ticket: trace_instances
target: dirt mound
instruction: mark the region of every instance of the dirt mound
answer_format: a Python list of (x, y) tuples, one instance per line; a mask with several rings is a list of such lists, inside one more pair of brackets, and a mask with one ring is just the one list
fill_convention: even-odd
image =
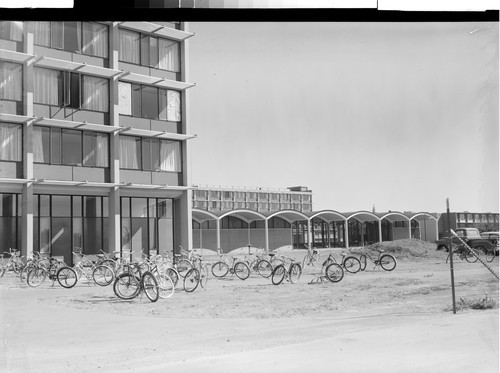
[(417, 239), (400, 239), (402, 240), (386, 241), (366, 246), (364, 248), (354, 250), (360, 252), (365, 251), (369, 251), (370, 256), (373, 253), (378, 256), (378, 250), (382, 250), (399, 258), (433, 258), (437, 256), (442, 256), (442, 253), (436, 251), (436, 245), (437, 244)]

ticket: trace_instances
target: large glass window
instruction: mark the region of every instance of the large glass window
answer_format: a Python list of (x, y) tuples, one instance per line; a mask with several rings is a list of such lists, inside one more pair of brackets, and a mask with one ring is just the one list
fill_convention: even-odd
[(175, 172), (182, 172), (181, 146), (180, 142), (160, 139), (142, 138), (130, 136), (120, 136), (120, 140), (121, 168), (126, 169), (136, 169), (162, 171)]
[(131, 251), (134, 258), (140, 258), (142, 252), (150, 254), (171, 254), (173, 250), (173, 207), (172, 200), (168, 199), (146, 198), (122, 198), (121, 201), (121, 225), (121, 243), (123, 252)]
[(17, 217), (21, 213), (18, 210), (18, 204), (17, 200), (22, 197), (20, 195), (14, 194), (0, 194), (0, 250), (2, 252), (9, 252), (9, 249), (20, 249), (20, 241), (18, 237), (19, 221)]
[(119, 82), (119, 113), (123, 115), (131, 115), (135, 117), (140, 117), (152, 119), (158, 119), (168, 121), (178, 122), (182, 120), (181, 115), (181, 95), (179, 91), (160, 89), (155, 87), (132, 84), (124, 82)]
[(20, 64), (0, 61), (0, 100), (18, 101), (18, 102), (22, 101), (22, 65)]
[(91, 22), (53, 22), (41, 21), (39, 22), (34, 22), (34, 44), (47, 47), (99, 57), (108, 58), (108, 26), (103, 24)]
[(19, 21), (0, 21), (0, 39), (5, 39), (19, 42), (23, 40), (23, 22)]
[(107, 79), (103, 78), (89, 76), (49, 69), (35, 67), (34, 72), (34, 102), (56, 106), (64, 106), (92, 111), (105, 112), (109, 112), (109, 83)]
[(15, 124), (11, 123), (0, 123), (0, 160), (11, 161), (22, 161), (22, 125)]
[(120, 29), (120, 46), (119, 57), (120, 61), (172, 71), (176, 72), (180, 72), (180, 43), (177, 41), (156, 37), (128, 30)]
[(36, 126), (33, 126), (33, 138), (34, 162), (37, 163), (75, 165), (81, 165), (91, 167), (109, 167), (109, 135), (102, 133)]

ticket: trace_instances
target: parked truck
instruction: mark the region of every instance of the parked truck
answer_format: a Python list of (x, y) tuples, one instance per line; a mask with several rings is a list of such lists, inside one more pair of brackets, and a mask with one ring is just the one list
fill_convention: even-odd
[[(477, 228), (459, 228), (454, 231), (460, 238), (466, 242), (468, 246), (479, 251), (481, 251), (485, 254), (489, 251), (493, 251), (497, 256), (499, 251), (498, 244), (498, 240), (492, 239), (483, 238)], [(449, 237), (444, 237), (436, 241), (437, 246), (437, 250), (443, 250), (448, 252), (450, 243)]]

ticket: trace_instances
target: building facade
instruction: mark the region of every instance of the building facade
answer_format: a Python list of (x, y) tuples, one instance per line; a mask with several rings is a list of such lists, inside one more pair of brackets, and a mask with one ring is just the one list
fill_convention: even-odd
[(117, 251), (139, 253), (171, 252), (180, 245), (191, 246), (191, 194), (188, 168), (189, 146), (188, 88), (193, 86), (188, 80), (188, 41), (191, 36), (184, 23), (118, 22), (26, 22), (2, 21), (0, 25), (0, 220), (0, 251), (7, 251), (11, 248), (21, 249), (22, 255), (30, 256), (33, 250), (62, 258), (72, 264), (72, 252), (82, 251), (86, 254)]
[[(463, 211), (465, 212), (450, 212), (450, 228), (454, 230), (458, 228), (478, 228), (480, 232), (489, 231), (499, 231), (499, 213), (482, 213)], [(439, 238), (446, 237), (448, 236), (448, 213), (444, 213), (439, 216), (438, 224), (439, 228)]]

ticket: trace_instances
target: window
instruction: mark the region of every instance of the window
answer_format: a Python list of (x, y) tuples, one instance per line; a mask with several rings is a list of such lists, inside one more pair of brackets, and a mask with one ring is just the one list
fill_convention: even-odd
[(176, 41), (152, 36), (128, 30), (120, 29), (120, 43), (119, 60), (125, 62), (167, 70), (175, 72), (180, 72), (180, 43)]
[(23, 22), (15, 21), (0, 21), (0, 39), (4, 39), (19, 42), (23, 41)]
[(18, 101), (18, 102), (22, 101), (22, 65), (20, 64), (0, 61), (0, 100)]
[(171, 90), (160, 89), (155, 87), (119, 82), (119, 113), (123, 115), (132, 115), (130, 116), (177, 122), (181, 121), (181, 103), (180, 92)]
[(34, 68), (34, 102), (42, 104), (46, 104), (54, 106), (69, 107), (92, 111), (105, 112), (109, 112), (109, 83), (107, 79), (83, 75), (76, 73), (64, 72), (56, 70), (41, 68)]
[(75, 165), (93, 167), (109, 167), (109, 135), (95, 132), (72, 130), (39, 126), (33, 126), (33, 138), (34, 160), (35, 163)]
[(120, 140), (121, 168), (126, 169), (139, 169), (153, 171), (182, 172), (181, 151), (180, 142), (147, 138), (142, 139), (138, 137), (128, 136), (121, 136)]
[(9, 123), (0, 123), (0, 160), (9, 161), (22, 161), (22, 125), (15, 124)]
[(34, 44), (41, 46), (94, 56), (104, 58), (108, 58), (108, 27), (102, 24), (91, 22), (45, 22), (34, 22)]

